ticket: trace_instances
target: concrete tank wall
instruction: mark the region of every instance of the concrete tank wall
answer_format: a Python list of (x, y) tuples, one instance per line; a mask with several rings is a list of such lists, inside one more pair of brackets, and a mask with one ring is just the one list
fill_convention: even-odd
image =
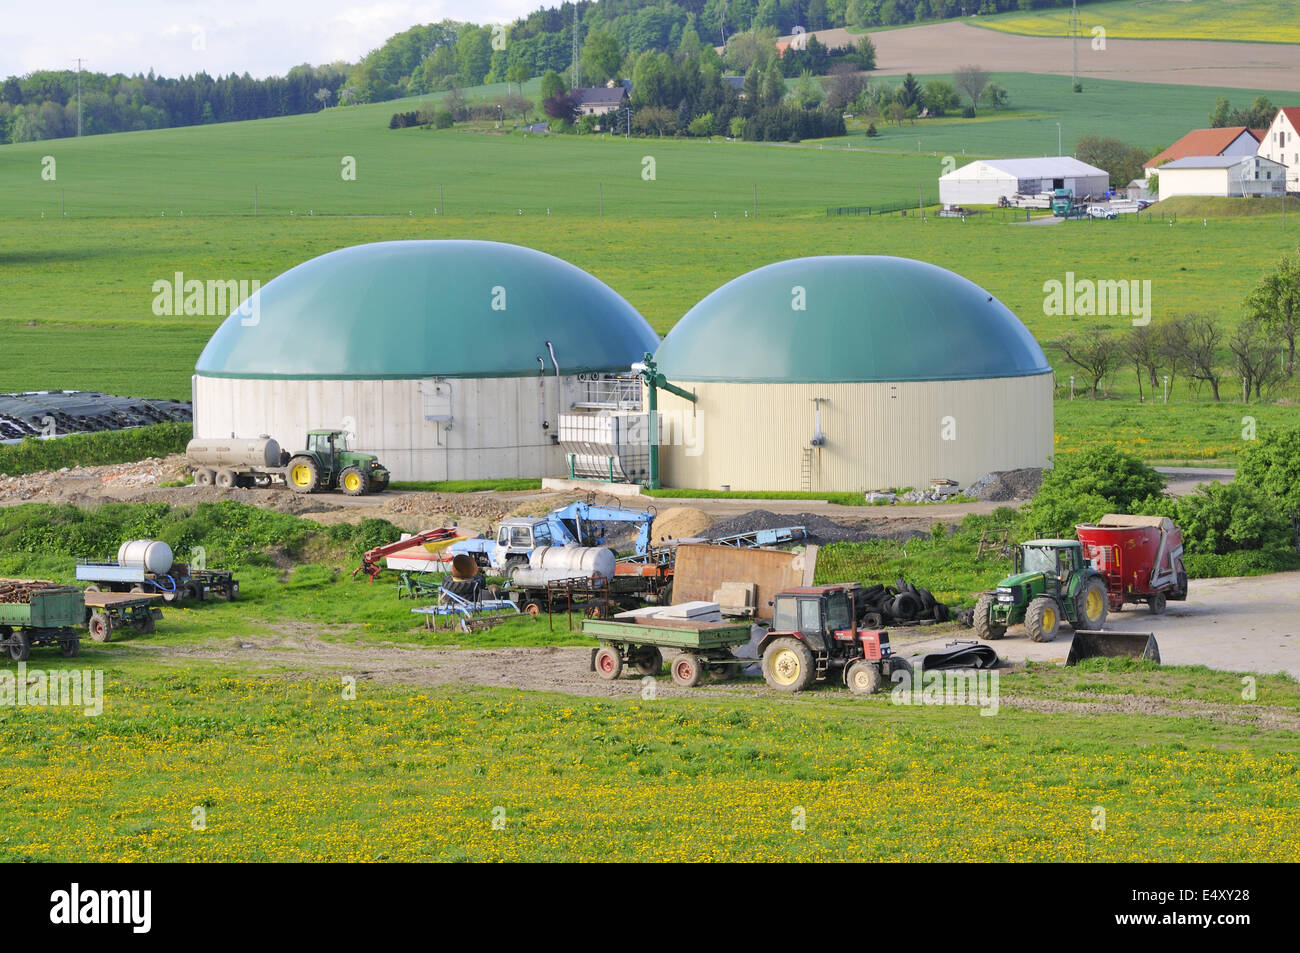
[[(1047, 466), (1053, 450), (1053, 377), (1048, 374), (1009, 378), (891, 383), (725, 383), (674, 381), (699, 397), (695, 405), (661, 390), (658, 403), (664, 416), (661, 455), (661, 481), (665, 486), (711, 489), (799, 491), (858, 491), (886, 487), (926, 487), (933, 478), (950, 478), (965, 486), (991, 471)], [(821, 406), (825, 445), (816, 449), (808, 446), (816, 428), (814, 398), (827, 398)]]
[(557, 417), (585, 393), (586, 384), (575, 377), (535, 376), (524, 377), (373, 380), (303, 380), (193, 377), (195, 438), (272, 436), (289, 452), (302, 448), (308, 429), (337, 428), (353, 432), (352, 448), (375, 453), (397, 481), (540, 477), (564, 472), (563, 453), (550, 437), (558, 432)]

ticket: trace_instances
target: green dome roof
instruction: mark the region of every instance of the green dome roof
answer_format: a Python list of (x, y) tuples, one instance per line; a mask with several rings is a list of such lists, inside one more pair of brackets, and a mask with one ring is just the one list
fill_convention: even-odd
[(496, 242), (447, 240), (414, 240), (366, 244), (334, 251), (300, 264), (267, 283), (257, 294), (256, 323), (237, 312), (230, 315), (208, 342), (197, 362), (196, 373), (209, 377), (329, 379), (391, 379), (433, 377), (503, 377), (535, 374), (560, 368), (561, 374), (623, 370), (657, 346), (658, 338), (644, 318), (610, 287), (570, 263), (528, 248)]
[(825, 256), (790, 260), (759, 268), (724, 285), (693, 307), (664, 339), (655, 356), (658, 368), (671, 381), (806, 382), (849, 382), (950, 380), (1026, 376), (1050, 372), (1045, 355), (1029, 331), (1010, 310), (973, 282), (943, 268), (916, 260), (883, 256)]

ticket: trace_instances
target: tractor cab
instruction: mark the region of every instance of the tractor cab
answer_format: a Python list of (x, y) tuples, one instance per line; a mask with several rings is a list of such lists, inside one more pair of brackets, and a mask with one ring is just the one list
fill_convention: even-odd
[(1072, 574), (1084, 568), (1085, 563), (1081, 545), (1077, 540), (1054, 539), (1040, 539), (1022, 543), (1015, 553), (1016, 574), (1027, 574), (1040, 573), (1061, 583), (1067, 581)]
[(339, 449), (346, 449), (346, 435), (341, 431), (319, 430), (308, 432), (306, 447), (307, 452), (315, 455), (322, 465), (332, 471), (337, 471), (337, 457)]

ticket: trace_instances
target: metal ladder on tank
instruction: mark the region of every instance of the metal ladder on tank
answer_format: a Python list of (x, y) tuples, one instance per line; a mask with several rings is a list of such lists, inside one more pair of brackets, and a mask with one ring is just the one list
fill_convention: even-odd
[(812, 484), (813, 480), (813, 447), (803, 447), (800, 471), (800, 483), (801, 491), (806, 492), (811, 492), (813, 488)]

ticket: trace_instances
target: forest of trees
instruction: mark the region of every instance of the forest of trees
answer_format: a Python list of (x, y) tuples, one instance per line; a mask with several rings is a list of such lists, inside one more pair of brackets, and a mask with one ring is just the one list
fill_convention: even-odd
[[(450, 21), (417, 26), (395, 35), (355, 64), (299, 65), (283, 76), (256, 80), (246, 74), (212, 78), (204, 73), (172, 79), (147, 75), (82, 73), (81, 129), (83, 135), (249, 119), (316, 111), (327, 106), (381, 101), (489, 83), (520, 83), (550, 71), (566, 75), (571, 87), (632, 76), (643, 54), (669, 54), (708, 63), (714, 47), (726, 45), (721, 67), (735, 75), (746, 75), (758, 57), (756, 45), (800, 27), (806, 30), (903, 24), (925, 19), (1068, 5), (1070, 0), (594, 0), (575, 4), (581, 55), (573, 76), (574, 3), (541, 9), (505, 27)], [(76, 72), (40, 71), (0, 83), (0, 143), (47, 139), (77, 134)], [(827, 74), (846, 54), (809, 44), (807, 50), (789, 50), (779, 65), (786, 77)], [(847, 57), (861, 70), (874, 67), (874, 52), (867, 41)]]

